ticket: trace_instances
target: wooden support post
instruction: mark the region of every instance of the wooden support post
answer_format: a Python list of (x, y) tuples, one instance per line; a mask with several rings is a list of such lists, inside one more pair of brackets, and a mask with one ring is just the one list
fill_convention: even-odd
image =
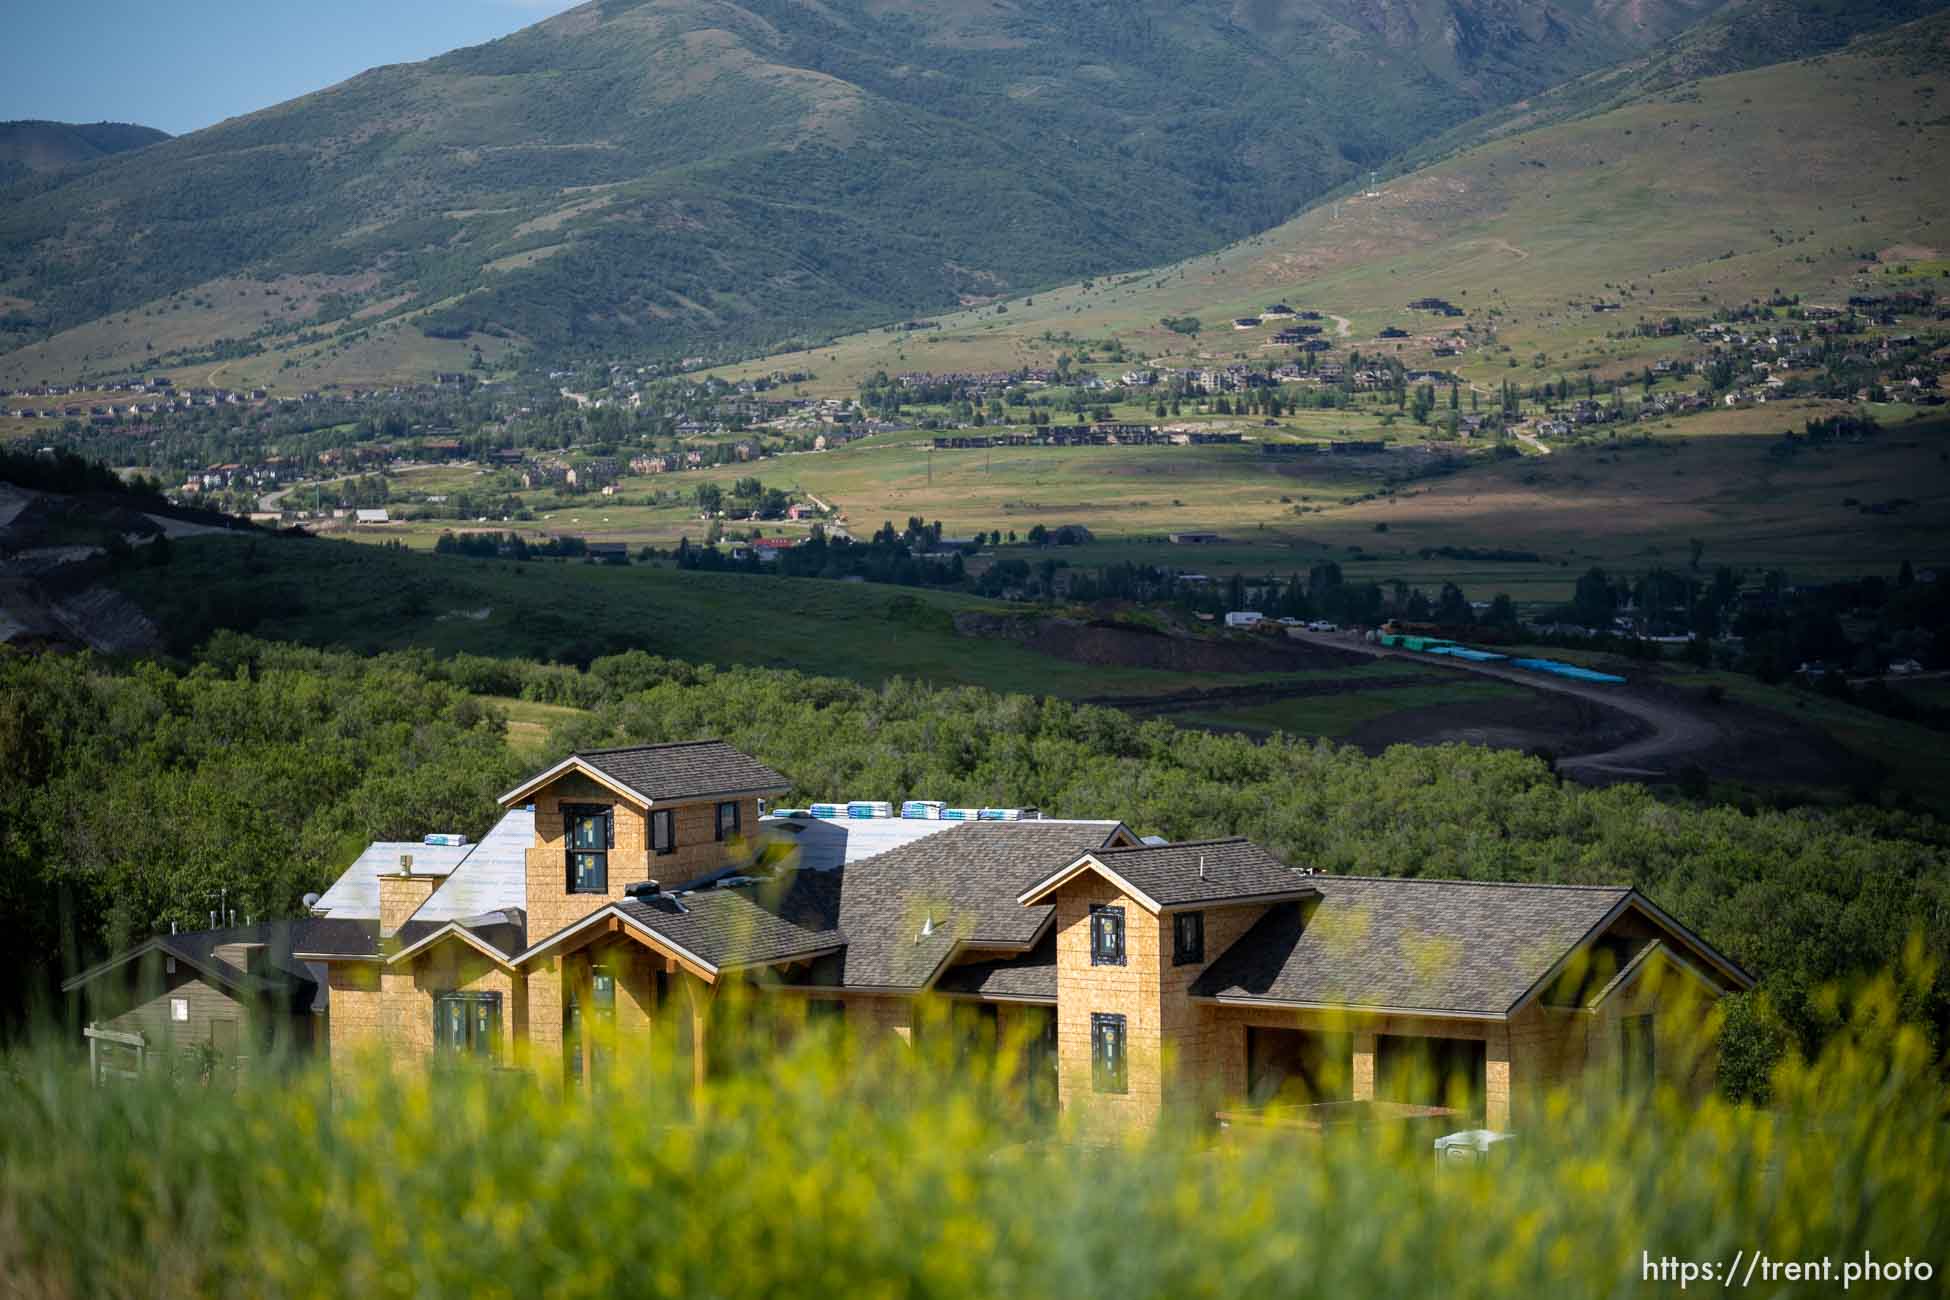
[(1350, 1097), (1354, 1100), (1373, 1100), (1375, 1096), (1376, 1080), (1376, 1034), (1371, 1031), (1356, 1031), (1353, 1036)]
[(694, 1101), (701, 1104), (708, 1074), (707, 1041), (708, 1012), (716, 990), (714, 985), (690, 976), (684, 980), (691, 1012), (692, 1084)]

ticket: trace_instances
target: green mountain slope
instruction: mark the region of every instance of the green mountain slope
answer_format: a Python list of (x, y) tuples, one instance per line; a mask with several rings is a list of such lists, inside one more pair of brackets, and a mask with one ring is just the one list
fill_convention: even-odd
[[(1337, 348), (1399, 354), (1407, 365), (1435, 365), (1492, 388), (1506, 378), (1534, 382), (1536, 354), (1549, 354), (1550, 376), (1588, 362), (1612, 373), (1659, 356), (1660, 342), (1631, 337), (1630, 326), (1786, 293), (1829, 304), (1896, 285), (1899, 264), (1933, 266), (1950, 252), (1950, 110), (1950, 13), (1857, 39), (1842, 52), (1625, 95), (1611, 109), (1496, 138), (1409, 173), (1326, 200), (1293, 220), (1216, 252), (1136, 275), (1073, 284), (995, 309), (947, 314), (927, 334), (875, 331), (841, 338), (813, 353), (770, 358), (720, 372), (737, 376), (780, 368), (817, 370), (820, 390), (845, 391), (874, 370), (968, 370), (1050, 363), (1080, 340), (1119, 339), (1123, 347), (1167, 364), (1285, 356), (1262, 348), (1269, 335), (1213, 327), (1280, 301), (1337, 315), (1328, 336)], [(1449, 321), (1407, 307), (1424, 297), (1443, 297), (1467, 312)], [(1192, 339), (1161, 327), (1163, 318), (1200, 317), (1209, 329)], [(1408, 338), (1378, 341), (1386, 326), (1406, 328)], [(1599, 300), (1619, 307), (1601, 315), (1590, 309)]]
[[(432, 334), (509, 333), (553, 351), (751, 346), (1209, 248), (1280, 220), (1309, 198), (1448, 126), (1649, 46), (1715, 9), (1720, 0), (1207, 0), (636, 0), (600, 0), (498, 41), (414, 65), (378, 68), (342, 85), (79, 173), (32, 177), (0, 195), (0, 297), (15, 300), (0, 347), (22, 345), (228, 277), (330, 276), (331, 299), (305, 320), (239, 318), (233, 338), (275, 347), (279, 332), (343, 319), (363, 306)], [(104, 365), (121, 357), (107, 345), (87, 358)]]
[(168, 140), (167, 132), (132, 124), (108, 122), (77, 124), (32, 120), (0, 122), (0, 185), (6, 185), (35, 173), (124, 152)]

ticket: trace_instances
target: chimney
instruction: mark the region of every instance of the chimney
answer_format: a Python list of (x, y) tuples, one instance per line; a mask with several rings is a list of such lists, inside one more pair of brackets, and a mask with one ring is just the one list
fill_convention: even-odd
[(268, 964), (267, 946), (262, 943), (237, 942), (217, 945), (212, 949), (212, 956), (248, 974), (261, 977), (265, 974)]
[(402, 855), (401, 870), (398, 874), (378, 876), (380, 900), (380, 931), (382, 936), (390, 936), (425, 903), (440, 877), (424, 874), (414, 874), (411, 870), (411, 855)]

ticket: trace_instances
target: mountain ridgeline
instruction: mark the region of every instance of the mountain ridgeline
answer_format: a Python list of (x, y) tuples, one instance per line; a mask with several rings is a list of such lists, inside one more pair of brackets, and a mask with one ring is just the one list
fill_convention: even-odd
[(166, 133), (146, 126), (111, 122), (78, 124), (33, 120), (0, 122), (0, 185), (10, 184), (33, 174), (143, 148), (172, 138)]
[(85, 169), (31, 175), (0, 192), (0, 297), (17, 301), (0, 327), (3, 351), (225, 276), (331, 275), (337, 290), (324, 322), (373, 305), (429, 334), (503, 333), (551, 352), (760, 346), (1187, 255), (1278, 223), (1305, 201), (1439, 131), (1571, 77), (1631, 57), (1713, 12), (1720, 0), (1563, 0), (1018, 0), (600, 0), (490, 43), (412, 65), (381, 67), (315, 94)]

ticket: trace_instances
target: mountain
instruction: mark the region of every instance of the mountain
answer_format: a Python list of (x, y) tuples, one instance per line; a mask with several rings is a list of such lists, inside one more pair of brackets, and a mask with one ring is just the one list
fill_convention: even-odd
[(1700, 79), (1804, 59), (1841, 48), (1857, 37), (1908, 24), (1944, 10), (1947, 0), (1737, 0), (1677, 36), (1615, 66), (1589, 73), (1465, 123), (1407, 151), (1396, 165), (1403, 170), (1499, 136), (1599, 112)]
[[(549, 352), (716, 350), (778, 342), (1212, 248), (1283, 219), (1305, 201), (1446, 127), (1654, 45), (1717, 9), (1718, 0), (724, 0), (598, 0), (497, 41), (417, 64), (377, 68), (334, 88), (83, 169), (31, 176), (0, 195), (0, 348), (25, 346), (104, 320), (85, 347), (0, 359), (15, 374), (63, 355), (78, 369), (312, 346), (337, 332), (413, 337), (514, 337)], [(153, 319), (231, 299), (236, 279), (274, 286), (157, 350)]]
[[(1842, 50), (1764, 67), (1616, 94), (1611, 107), (1492, 137), (1399, 176), (1334, 194), (1290, 221), (1214, 252), (1138, 274), (1077, 282), (985, 309), (940, 314), (927, 332), (868, 331), (831, 340), (813, 353), (778, 355), (718, 371), (734, 379), (779, 369), (816, 371), (819, 393), (847, 393), (874, 371), (969, 371), (1055, 363), (1056, 354), (1117, 346), (1165, 365), (1286, 355), (1259, 349), (1268, 336), (1223, 328), (1278, 301), (1322, 312), (1334, 348), (1399, 354), (1408, 365), (1452, 369), (1486, 389), (1594, 369), (1604, 374), (1635, 372), (1672, 352), (1673, 341), (1633, 336), (1632, 326), (1797, 294), (1824, 305), (1901, 288), (1936, 289), (1950, 269), (1950, 174), (1938, 162), (1950, 152), (1950, 12), (1861, 37)], [(1464, 318), (1432, 317), (1407, 305), (1434, 296), (1459, 306)], [(1208, 328), (1191, 338), (1161, 324), (1198, 317)], [(1452, 356), (1431, 351), (1460, 329), (1463, 346)], [(1381, 343), (1380, 330), (1402, 327), (1413, 337)]]
[(0, 122), (0, 185), (5, 185), (29, 175), (142, 148), (171, 139), (167, 133), (152, 128), (124, 123), (71, 124), (47, 121), (23, 120)]

